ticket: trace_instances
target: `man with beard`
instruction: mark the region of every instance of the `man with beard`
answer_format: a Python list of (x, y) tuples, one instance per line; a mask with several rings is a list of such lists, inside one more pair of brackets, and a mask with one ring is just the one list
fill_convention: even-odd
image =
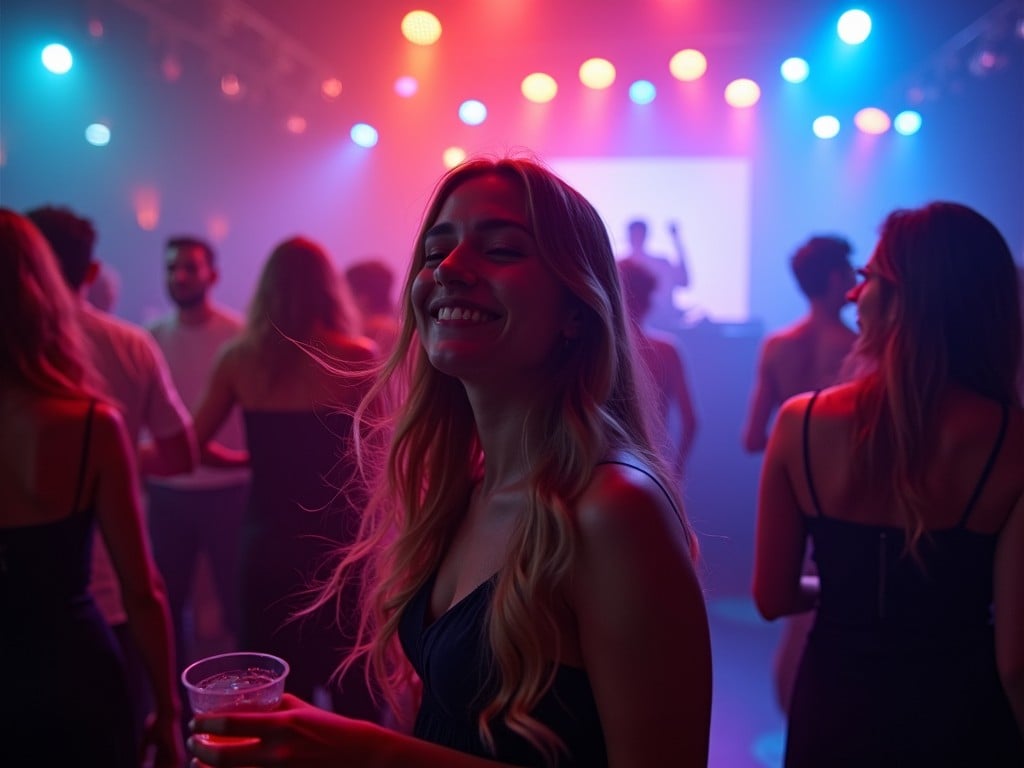
[[(166, 581), (179, 651), (178, 662), (183, 668), (196, 653), (197, 605), (220, 604), (223, 625), (232, 646), (237, 635), (238, 599), (238, 551), (240, 528), (249, 486), (249, 470), (201, 465), (193, 473), (153, 479), (148, 485), (150, 524), (155, 559)], [(175, 309), (149, 328), (165, 356), (174, 382), (187, 408), (194, 414), (221, 346), (237, 335), (244, 323), (237, 314), (212, 302), (209, 293), (218, 278), (214, 249), (206, 242), (193, 237), (172, 237), (165, 246), (166, 289)], [(240, 450), (244, 444), (240, 415), (236, 410), (216, 437), (219, 444), (228, 450)], [(203, 648), (198, 652), (223, 651), (231, 648)], [(209, 567), (198, 567), (202, 555)]]

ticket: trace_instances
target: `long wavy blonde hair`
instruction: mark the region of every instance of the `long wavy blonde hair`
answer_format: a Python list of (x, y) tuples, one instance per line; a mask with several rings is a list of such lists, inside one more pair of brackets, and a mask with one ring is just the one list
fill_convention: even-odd
[(1015, 386), (1022, 355), (1019, 296), (1013, 258), (1004, 238), (990, 221), (972, 209), (956, 203), (935, 202), (918, 209), (893, 211), (883, 224), (873, 263), (879, 278), (880, 314), (892, 316), (884, 334), (865, 331), (858, 340), (854, 353), (872, 363), (860, 386), (855, 417), (854, 466), (864, 487), (878, 493), (893, 487), (904, 515), (908, 546), (912, 554), (925, 531), (924, 512), (928, 505), (925, 482), (936, 446), (942, 398), (954, 385), (1007, 405), (1019, 403)]
[(95, 374), (86, 362), (76, 315), (75, 299), (65, 281), (56, 258), (45, 238), (28, 218), (8, 209), (0, 209), (0, 373), (9, 383), (43, 394), (64, 397), (94, 396)]
[[(394, 707), (398, 693), (414, 676), (398, 644), (398, 626), (405, 607), (440, 565), (482, 470), (483, 457), (472, 412), (461, 382), (432, 368), (418, 340), (410, 300), (411, 287), (425, 260), (424, 236), (452, 191), (469, 179), (493, 173), (514, 181), (525, 193), (530, 227), (546, 264), (582, 308), (582, 331), (546, 388), (551, 396), (528, 417), (541, 429), (524, 428), (524, 452), (534, 458), (528, 479), (529, 501), (511, 538), (505, 565), (500, 571), (487, 620), (487, 637), (499, 674), (495, 697), (483, 708), (478, 724), (482, 741), (493, 748), (491, 722), (500, 717), (510, 730), (524, 737), (553, 763), (563, 746), (559, 737), (530, 714), (552, 683), (561, 642), (555, 612), (563, 604), (576, 550), (571, 510), (592, 477), (595, 466), (613, 450), (624, 449), (651, 465), (665, 489), (676, 487), (653, 443), (642, 403), (655, 401), (643, 393), (614, 257), (603, 221), (589, 202), (535, 159), (473, 159), (449, 171), (438, 183), (418, 234), (402, 295), (400, 338), (356, 416), (360, 468), (372, 496), (356, 546), (347, 551), (317, 605), (336, 599), (347, 579), (363, 567), (363, 595), (359, 642), (341, 671), (364, 654)], [(678, 495), (673, 500), (697, 553)], [(528, 443), (527, 434), (545, 435), (545, 447)]]

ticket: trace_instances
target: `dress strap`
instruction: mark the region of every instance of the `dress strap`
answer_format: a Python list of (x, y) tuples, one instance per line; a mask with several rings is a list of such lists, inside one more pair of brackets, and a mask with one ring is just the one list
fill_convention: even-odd
[(87, 464), (88, 452), (88, 448), (90, 441), (91, 431), (96, 400), (92, 399), (89, 403), (87, 414), (78, 476), (73, 507), (70, 513), (74, 514), (78, 512), (80, 507), (80, 501), (85, 479), (85, 472)]
[(640, 462), (635, 460), (629, 460), (634, 457), (624, 451), (618, 451), (615, 458), (598, 461), (598, 465), (610, 464), (623, 466), (635, 469), (641, 472), (651, 478), (667, 498), (672, 508), (679, 517), (680, 511), (672, 496), (654, 473)]
[(969, 516), (982, 492), (995, 463), (1002, 446), (1008, 426), (1009, 410), (1005, 402), (1002, 406), (1002, 415), (1000, 427), (996, 440), (973, 492), (965, 508), (958, 525), (959, 529), (965, 527)]
[(811, 411), (821, 391), (820, 389), (814, 391), (807, 405), (803, 422), (803, 461), (806, 480), (812, 501), (815, 513), (818, 517), (822, 517), (821, 505), (814, 485), (810, 466), (809, 433)]

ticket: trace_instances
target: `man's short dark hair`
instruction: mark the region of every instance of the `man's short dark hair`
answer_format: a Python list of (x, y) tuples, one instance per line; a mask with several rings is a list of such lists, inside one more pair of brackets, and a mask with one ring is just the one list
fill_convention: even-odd
[(835, 236), (813, 236), (792, 255), (790, 266), (802, 292), (810, 299), (822, 296), (827, 290), (830, 276), (835, 272), (850, 269), (849, 257), (853, 249), (845, 238)]
[(174, 248), (196, 248), (202, 251), (210, 268), (214, 268), (216, 264), (216, 257), (215, 252), (211, 245), (205, 240), (192, 236), (174, 236), (167, 239), (165, 246), (165, 251)]
[(43, 206), (28, 211), (26, 215), (44, 235), (57, 258), (66, 281), (70, 288), (76, 291), (83, 285), (93, 260), (93, 251), (96, 239), (96, 232), (90, 220), (80, 217), (67, 207)]

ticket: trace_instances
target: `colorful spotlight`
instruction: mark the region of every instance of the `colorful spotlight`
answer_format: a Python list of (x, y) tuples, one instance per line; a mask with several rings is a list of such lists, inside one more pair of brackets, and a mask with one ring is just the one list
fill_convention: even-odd
[(594, 57), (585, 61), (579, 68), (579, 79), (584, 86), (596, 90), (602, 90), (608, 88), (614, 83), (616, 76), (616, 70), (613, 64), (608, 60)]
[(442, 33), (442, 27), (438, 18), (433, 14), (424, 10), (415, 10), (406, 14), (401, 23), (401, 30), (404, 37), (410, 42), (417, 45), (428, 46), (437, 42)]
[(629, 91), (629, 96), (632, 101), (639, 105), (645, 105), (651, 103), (656, 97), (656, 88), (652, 82), (645, 80), (638, 80), (631, 84)]
[(760, 87), (752, 80), (744, 78), (740, 78), (729, 83), (726, 87), (724, 93), (724, 98), (729, 105), (735, 108), (744, 108), (751, 107), (759, 101), (760, 97)]
[(919, 131), (922, 125), (922, 116), (917, 112), (913, 110), (905, 110), (896, 115), (893, 121), (894, 130), (901, 135), (908, 136), (915, 134)]
[(64, 45), (57, 43), (53, 43), (44, 47), (41, 54), (41, 60), (46, 69), (52, 73), (61, 75), (65, 74), (72, 68), (73, 62), (73, 58), (69, 49)]
[(781, 77), (788, 82), (796, 84), (804, 82), (809, 77), (809, 66), (807, 61), (799, 57), (789, 57), (780, 66)]
[(379, 139), (378, 131), (370, 125), (365, 123), (357, 123), (352, 128), (350, 132), (351, 140), (357, 145), (364, 148), (372, 148), (378, 143)]
[(471, 99), (463, 102), (460, 106), (458, 112), (460, 119), (467, 125), (474, 126), (479, 125), (485, 121), (487, 116), (487, 109), (485, 105), (478, 100)]
[(840, 128), (840, 122), (836, 117), (829, 115), (824, 115), (815, 119), (812, 124), (812, 130), (815, 136), (822, 139), (831, 139), (838, 135)]
[(528, 100), (535, 103), (547, 103), (554, 99), (557, 93), (558, 88), (557, 83), (554, 78), (547, 74), (538, 72), (528, 75), (522, 82), (521, 87), (521, 91), (524, 97)]
[(684, 49), (673, 55), (669, 64), (670, 73), (677, 79), (684, 82), (694, 81), (703, 76), (707, 70), (707, 60), (703, 53), (694, 49)]
[(858, 9), (852, 9), (842, 14), (837, 23), (837, 34), (842, 41), (850, 45), (857, 45), (862, 43), (869, 37), (872, 27), (871, 17), (865, 11)]

